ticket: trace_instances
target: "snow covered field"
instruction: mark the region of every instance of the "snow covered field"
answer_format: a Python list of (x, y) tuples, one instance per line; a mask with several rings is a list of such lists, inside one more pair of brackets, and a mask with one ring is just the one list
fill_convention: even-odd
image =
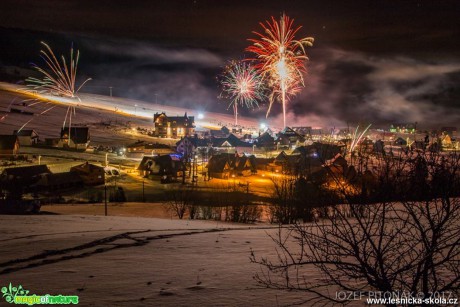
[(258, 288), (252, 276), (260, 268), (249, 261), (250, 249), (261, 255), (275, 255), (272, 242), (266, 234), (276, 232), (276, 227), (268, 225), (245, 225), (206, 221), (173, 220), (153, 218), (69, 215), (0, 216), (0, 286), (20, 284), (32, 294), (78, 295), (82, 306), (281, 306), (295, 304), (305, 299), (310, 294), (262, 289)]

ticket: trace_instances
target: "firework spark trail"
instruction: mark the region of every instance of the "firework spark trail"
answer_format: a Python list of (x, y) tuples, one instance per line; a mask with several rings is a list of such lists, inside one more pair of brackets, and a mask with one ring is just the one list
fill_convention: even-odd
[(228, 108), (233, 107), (235, 118), (235, 125), (238, 125), (238, 105), (245, 106), (248, 108), (253, 108), (258, 105), (258, 101), (262, 100), (264, 96), (264, 87), (260, 77), (254, 67), (253, 67), (247, 62), (239, 61), (230, 61), (228, 65), (226, 66), (223, 74), (221, 83), (222, 87), (222, 92), (220, 97), (229, 99), (230, 100)]
[(299, 40), (294, 39), (301, 26), (294, 28), (293, 25), (294, 20), (283, 14), (278, 23), (272, 16), (271, 20), (260, 24), (265, 33), (253, 32), (258, 38), (248, 40), (254, 44), (245, 49), (253, 54), (257, 57), (253, 60), (257, 63), (255, 67), (267, 82), (272, 91), (270, 97), (270, 102), (266, 116), (269, 116), (274, 100), (280, 100), (283, 107), (283, 120), (284, 128), (286, 125), (286, 104), (290, 97), (298, 93), (304, 85), (303, 73), (306, 73), (305, 63), (308, 59), (305, 50), (305, 46), (312, 46), (314, 41), (313, 37), (306, 37)]
[(356, 148), (357, 145), (361, 142), (363, 137), (368, 130), (371, 126), (373, 124), (369, 124), (361, 133), (358, 133), (359, 129), (359, 127), (358, 125), (356, 129), (352, 137), (352, 141), (350, 147), (350, 153), (354, 152)]
[(44, 42), (40, 42), (45, 48), (40, 51), (40, 56), (44, 61), (49, 72), (43, 68), (35, 64), (32, 64), (33, 68), (43, 75), (43, 79), (39, 79), (31, 77), (27, 78), (28, 86), (33, 91), (42, 94), (50, 94), (73, 98), (78, 98), (77, 93), (83, 87), (85, 83), (91, 80), (91, 78), (86, 79), (77, 89), (76, 86), (76, 80), (79, 57), (79, 52), (77, 49), (76, 56), (72, 46), (70, 53), (69, 66), (66, 61), (65, 57), (61, 56), (62, 64), (55, 55), (51, 48)]
[[(43, 114), (44, 114), (56, 107), (58, 105), (54, 105), (38, 114), (37, 117)], [(33, 117), (29, 120), (18, 129), (18, 133), (19, 132), (28, 124), (33, 120), (36, 118), (36, 117)]]

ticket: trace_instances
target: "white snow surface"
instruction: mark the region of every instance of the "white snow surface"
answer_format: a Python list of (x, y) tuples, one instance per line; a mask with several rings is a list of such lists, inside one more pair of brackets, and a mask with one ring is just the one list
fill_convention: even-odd
[(155, 218), (67, 215), (44, 215), (14, 216), (0, 215), (0, 287), (7, 286), (10, 282), (14, 285), (21, 285), (32, 294), (69, 295), (78, 295), (82, 306), (283, 306), (298, 303), (309, 297), (306, 293), (280, 291), (258, 287), (252, 276), (261, 268), (249, 262), (250, 250), (254, 250), (259, 256), (275, 256), (274, 244), (267, 234), (276, 232), (277, 227), (269, 225), (246, 225), (207, 221), (159, 219)]

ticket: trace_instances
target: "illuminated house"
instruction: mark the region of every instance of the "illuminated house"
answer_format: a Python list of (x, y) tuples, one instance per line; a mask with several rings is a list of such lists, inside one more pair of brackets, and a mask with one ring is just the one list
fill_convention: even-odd
[(65, 127), (61, 129), (60, 140), (59, 138), (58, 147), (60, 147), (74, 150), (85, 151), (89, 144), (90, 140), (89, 127)]
[(20, 145), (25, 146), (30, 146), (38, 143), (39, 137), (35, 130), (25, 130), (17, 131), (19, 130), (14, 130), (13, 135), (15, 135), (18, 137)]
[(208, 152), (212, 144), (211, 140), (207, 139), (203, 139), (196, 137), (184, 137), (176, 143), (176, 151), (181, 154), (187, 156), (189, 156), (195, 153), (200, 149), (204, 151), (201, 152)]
[(395, 123), (390, 126), (390, 132), (397, 133), (415, 133), (416, 131), (416, 123)]
[(222, 153), (213, 156), (209, 159), (208, 166), (207, 164), (209, 178), (213, 178), (228, 179), (230, 175), (243, 176), (248, 176), (257, 172), (256, 160), (253, 155), (244, 155), (233, 154)]
[(283, 130), (278, 133), (276, 138), (275, 141), (280, 145), (284, 146), (291, 147), (295, 145), (299, 142), (301, 143), (305, 142), (305, 138), (291, 128), (287, 127), (286, 126)]
[(73, 172), (77, 174), (82, 180), (85, 185), (97, 185), (104, 184), (105, 182), (105, 173), (104, 168), (87, 162), (80, 165), (75, 166), (71, 167), (70, 172)]
[(182, 173), (182, 163), (178, 160), (176, 156), (172, 155), (162, 155), (158, 156), (144, 156), (137, 169), (139, 171), (139, 175), (146, 177), (158, 175), (161, 176), (168, 176), (174, 178), (179, 177)]
[(195, 133), (195, 129), (194, 116), (187, 116), (187, 112), (182, 116), (168, 117), (163, 111), (160, 115), (159, 113), (154, 114), (154, 120), (153, 118), (154, 125), (154, 129), (153, 136), (157, 137), (168, 138), (178, 138), (186, 136), (190, 136)]
[(154, 143), (150, 143), (143, 141), (138, 141), (126, 146), (127, 152), (127, 156), (133, 158), (137, 157), (141, 158), (144, 155), (153, 155), (151, 156), (169, 154), (174, 152), (170, 146), (164, 144)]

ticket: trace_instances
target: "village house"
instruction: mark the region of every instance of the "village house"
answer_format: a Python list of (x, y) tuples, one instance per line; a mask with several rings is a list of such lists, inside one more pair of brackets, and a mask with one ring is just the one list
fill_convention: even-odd
[(157, 137), (166, 138), (177, 138), (194, 135), (195, 129), (194, 116), (187, 116), (187, 112), (182, 116), (173, 116), (175, 117), (168, 116), (163, 112), (154, 114), (153, 123), (154, 123), (153, 132), (153, 136)]
[(76, 150), (80, 151), (84, 151), (88, 148), (90, 140), (90, 135), (88, 127), (65, 127), (61, 129), (60, 140), (59, 138), (58, 147), (68, 149)]
[(248, 143), (241, 140), (231, 133), (228, 137), (224, 138), (211, 138), (212, 147), (216, 152), (233, 153), (237, 152), (240, 153), (249, 153), (253, 151), (253, 146), (257, 146), (254, 144)]
[(153, 156), (156, 155), (162, 155), (169, 154), (174, 152), (172, 148), (165, 144), (153, 143), (149, 143), (145, 141), (138, 141), (134, 143), (126, 146), (127, 151), (126, 153), (127, 157), (134, 158), (140, 158), (145, 155)]
[(50, 192), (67, 189), (74, 188), (83, 187), (83, 181), (81, 177), (75, 172), (64, 172), (62, 173), (49, 173), (42, 175), (40, 179), (32, 186), (33, 190), (43, 192)]
[(259, 148), (263, 148), (269, 150), (273, 150), (276, 146), (274, 137), (272, 136), (266, 131), (267, 132), (262, 133), (256, 140), (257, 147)]
[(275, 141), (278, 145), (279, 146), (290, 148), (295, 147), (297, 144), (305, 142), (305, 138), (291, 128), (286, 126), (283, 130), (278, 133), (276, 138)]
[(50, 169), (45, 165), (32, 165), (34, 166), (14, 167), (4, 169), (0, 176), (0, 181), (4, 187), (7, 187), (15, 189), (19, 189), (25, 192), (29, 191), (32, 185), (36, 183), (40, 180), (42, 176), (47, 174), (51, 174)]
[(416, 131), (416, 123), (394, 123), (396, 124), (391, 124), (390, 127), (389, 131), (395, 133), (415, 133)]
[(456, 136), (457, 132), (457, 127), (442, 127), (441, 129), (441, 133), (444, 134), (446, 134), (450, 136), (451, 138)]
[(298, 127), (292, 127), (293, 132), (294, 131), (305, 138), (306, 138), (310, 137), (311, 133), (312, 127), (300, 126)]
[(209, 178), (214, 178), (227, 179), (231, 176), (248, 176), (252, 174), (257, 172), (256, 160), (253, 155), (244, 155), (233, 154), (221, 153), (210, 157), (208, 164), (208, 172)]
[(99, 166), (85, 162), (85, 163), (75, 166), (70, 169), (70, 171), (75, 173), (79, 175), (85, 185), (97, 185), (104, 184), (105, 182), (105, 172), (104, 167)]
[(182, 162), (176, 156), (172, 155), (163, 155), (159, 156), (144, 156), (137, 169), (139, 171), (139, 175), (145, 177), (154, 176), (158, 176), (162, 177), (165, 176), (174, 179), (178, 177), (182, 174)]
[(14, 130), (13, 135), (17, 135), (19, 142), (21, 146), (31, 146), (37, 144), (39, 140), (39, 137), (35, 130), (23, 130), (17, 131), (19, 130)]
[(15, 157), (18, 154), (20, 145), (18, 138), (16, 135), (0, 135), (0, 159)]
[(449, 149), (453, 147), (453, 143), (452, 138), (449, 134), (444, 134), (443, 132), (443, 135), (441, 137), (441, 142), (442, 148)]
[(230, 132), (230, 130), (225, 126), (224, 126), (220, 129), (211, 129), (210, 128), (209, 133), (211, 137), (221, 138), (225, 138), (229, 136)]
[(205, 139), (199, 138), (195, 136), (196, 137), (185, 137), (180, 139), (176, 144), (176, 151), (182, 155), (191, 156), (191, 155), (199, 152), (200, 151), (204, 153), (208, 153), (209, 150), (212, 144), (212, 143), (209, 139)]

